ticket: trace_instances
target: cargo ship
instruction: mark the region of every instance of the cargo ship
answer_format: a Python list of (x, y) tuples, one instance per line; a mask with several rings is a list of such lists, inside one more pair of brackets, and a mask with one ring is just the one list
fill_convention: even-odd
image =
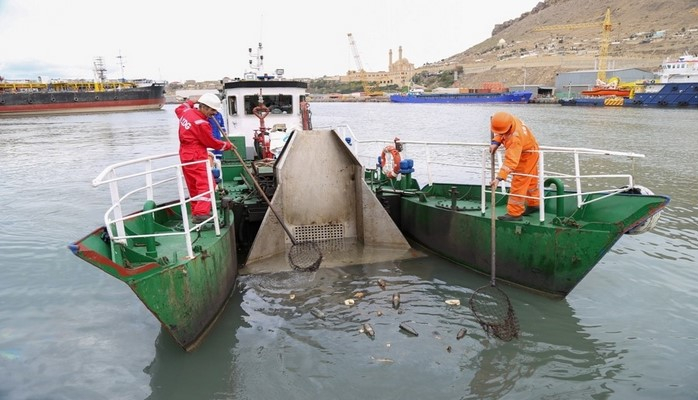
[(479, 89), (452, 88), (446, 89), (441, 92), (424, 92), (420, 90), (411, 90), (405, 94), (394, 94), (390, 96), (390, 101), (398, 103), (528, 103), (533, 95), (532, 91), (510, 91), (500, 82), (484, 82)]
[(94, 64), (95, 76), (93, 80), (73, 80), (51, 79), (40, 77), (36, 80), (7, 80), (0, 78), (0, 117), (7, 116), (20, 116), (43, 115), (75, 113), (86, 113), (128, 111), (160, 109), (165, 105), (165, 82), (142, 79), (138, 80), (106, 80), (102, 61), (98, 57)]
[(698, 56), (685, 54), (675, 59), (668, 59), (664, 61), (653, 80), (636, 82), (633, 91), (627, 96), (594, 96), (566, 99), (562, 99), (558, 102), (564, 106), (596, 106), (629, 107), (683, 108), (698, 109)]
[(420, 93), (396, 94), (390, 96), (390, 101), (397, 103), (528, 103), (533, 93), (529, 91), (513, 91), (515, 92), (495, 93)]

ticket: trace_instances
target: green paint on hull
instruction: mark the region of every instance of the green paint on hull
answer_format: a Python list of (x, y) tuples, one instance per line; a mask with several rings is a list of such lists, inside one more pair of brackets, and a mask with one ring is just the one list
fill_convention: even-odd
[[(498, 279), (556, 296), (566, 296), (592, 269), (621, 237), (627, 231), (661, 210), (670, 201), (666, 196), (618, 194), (586, 205), (577, 210), (574, 197), (567, 197), (560, 214), (564, 217), (558, 217), (557, 200), (547, 200), (545, 205), (546, 219), (540, 223), (538, 213), (523, 217), (523, 221), (517, 222), (496, 221), (496, 274)], [(489, 206), (484, 216), (481, 211), (481, 186), (475, 185), (436, 184), (418, 191), (403, 191), (399, 207), (399, 215), (396, 219), (403, 234), (438, 255), (479, 272), (490, 274), (491, 254), (491, 224)], [(506, 197), (498, 193), (496, 215), (503, 215), (506, 211)], [(453, 203), (450, 188), (457, 189), (458, 200)], [(385, 199), (396, 195), (379, 191), (379, 195)], [(454, 203), (457, 210), (450, 209)]]
[[(221, 228), (221, 236), (216, 236), (213, 228), (201, 230), (195, 237), (194, 247), (195, 251), (194, 258), (189, 259), (185, 251), (184, 237), (180, 236), (161, 236), (157, 237), (156, 256), (148, 255), (148, 249), (137, 239), (129, 239), (126, 245), (114, 244), (114, 252), (110, 242), (104, 239), (104, 226), (74, 244), (77, 248), (76, 255), (96, 267), (126, 283), (183, 348), (188, 351), (194, 349), (223, 309), (234, 287), (237, 274), (237, 261), (235, 237), (232, 229), (226, 226)], [(160, 210), (155, 213), (156, 230), (160, 232), (181, 230), (182, 218), (176, 212), (177, 208)], [(127, 231), (134, 233), (142, 232), (146, 225), (143, 218), (134, 218), (126, 222)]]

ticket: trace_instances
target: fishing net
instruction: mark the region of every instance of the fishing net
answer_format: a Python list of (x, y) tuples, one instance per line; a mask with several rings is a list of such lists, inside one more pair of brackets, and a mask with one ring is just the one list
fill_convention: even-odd
[(470, 307), (477, 321), (489, 337), (493, 336), (505, 341), (510, 341), (519, 336), (519, 324), (512, 305), (507, 295), (495, 285), (491, 284), (477, 289), (472, 295), (469, 302)]
[(318, 269), (321, 263), (323, 256), (318, 245), (313, 241), (295, 242), (295, 240), (289, 251), (288, 256), (289, 262), (294, 270), (305, 271), (314, 271)]

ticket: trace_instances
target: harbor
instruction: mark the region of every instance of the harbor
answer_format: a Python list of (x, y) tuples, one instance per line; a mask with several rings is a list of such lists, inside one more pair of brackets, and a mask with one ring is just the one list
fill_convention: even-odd
[[(669, 10), (646, 0), (599, 5), (590, 0), (503, 1), (482, 5), (476, 17), (468, 4), (452, 1), (437, 10), (391, 1), (342, 8), (342, 20), (359, 21), (369, 11), (387, 17), (380, 23), (342, 25), (325, 17), (313, 20), (312, 31), (324, 33), (311, 41), (290, 41), (288, 23), (307, 11), (283, 2), (263, 7), (267, 16), (253, 23), (230, 3), (210, 4), (220, 16), (233, 15), (235, 31), (212, 62), (194, 62), (195, 50), (217, 30), (207, 27), (156, 45), (109, 19), (84, 19), (79, 31), (117, 32), (135, 63), (118, 54), (119, 75), (95, 57), (91, 72), (83, 67), (86, 49), (115, 50), (110, 35), (81, 35), (81, 46), (57, 48), (52, 44), (77, 35), (66, 28), (39, 42), (31, 38), (25, 18), (47, 26), (63, 9), (52, 2), (41, 8), (13, 0), (0, 10), (0, 32), (27, 38), (29, 45), (5, 40), (0, 81), (0, 176), (0, 305), (0, 400), (68, 399), (229, 400), (268, 399), (596, 399), (613, 400), (696, 399), (698, 371), (693, 367), (698, 317), (694, 294), (698, 289), (698, 193), (693, 189), (694, 168), (675, 167), (694, 157), (698, 143), (668, 141), (666, 132), (691, 132), (698, 122), (698, 57), (693, 52), (698, 10), (689, 0), (678, 0)], [(178, 10), (154, 3), (158, 17), (173, 21)], [(267, 55), (252, 33), (275, 37)], [(350, 68), (339, 67), (339, 48), (351, 51)], [(237, 38), (257, 44), (240, 52)], [(50, 62), (26, 56), (37, 54), (52, 54)]]
[[(264, 277), (243, 277), (215, 328), (194, 354), (185, 353), (125, 285), (93, 269), (66, 250), (68, 243), (103, 221), (103, 205), (110, 195), (89, 185), (102, 166), (134, 155), (178, 149), (174, 107), (134, 113), (79, 116), (0, 119), (0, 143), (11, 156), (0, 167), (6, 193), (21, 191), (36, 201), (16, 203), (11, 196), (1, 196), (8, 212), (2, 218), (0, 265), (5, 266), (0, 291), (5, 306), (0, 312), (0, 364), (5, 374), (0, 386), (8, 399), (35, 397), (112, 397), (113, 382), (129, 382), (118, 389), (123, 398), (275, 398), (282, 394), (287, 398), (328, 397), (349, 398), (369, 390), (381, 397), (468, 397), (519, 398), (522, 392), (541, 398), (562, 387), (574, 397), (655, 398), (661, 393), (688, 399), (697, 391), (692, 370), (678, 366), (690, 364), (698, 315), (691, 305), (698, 277), (692, 267), (698, 258), (694, 232), (698, 198), (689, 185), (691, 170), (675, 168), (672, 160), (691, 157), (693, 145), (676, 147), (665, 140), (665, 130), (685, 131), (698, 122), (696, 114), (675, 110), (629, 109), (620, 114), (586, 107), (570, 108), (557, 119), (549, 118), (550, 107), (530, 104), (508, 107), (532, 128), (542, 145), (574, 146), (582, 140), (595, 148), (619, 147), (616, 138), (623, 137), (622, 150), (649, 155), (634, 170), (639, 182), (673, 198), (654, 231), (638, 236), (624, 236), (591, 273), (565, 299), (557, 300), (505, 285), (521, 323), (521, 339), (505, 343), (486, 338), (466, 307), (469, 294), (489, 279), (432, 256), (407, 261), (357, 265), (334, 270), (320, 269), (313, 278), (286, 273)], [(433, 140), (480, 141), (487, 133), (489, 115), (502, 108), (496, 105), (401, 105), (389, 103), (319, 103), (313, 105), (314, 126), (332, 126), (352, 119), (355, 132), (381, 132), (387, 122), (407, 140), (419, 140), (426, 131), (439, 134)], [(55, 173), (49, 181), (25, 168), (38, 153)], [(360, 324), (380, 311), (384, 316), (373, 322), (374, 340), (359, 331)], [(386, 388), (396, 375), (421, 377), (410, 384)], [(391, 290), (400, 292), (402, 315), (389, 304)], [(420, 333), (417, 337), (402, 334), (398, 325), (406, 321)], [(352, 308), (343, 303), (357, 292), (366, 293)], [(77, 153), (90, 168), (73, 168)], [(309, 311), (315, 306), (323, 311), (327, 319), (318, 319)], [(441, 180), (450, 178), (447, 169), (432, 170)], [(375, 284), (379, 277), (389, 282), (385, 292)], [(455, 339), (461, 326), (469, 331), (467, 338)], [(461, 299), (460, 308), (445, 304), (448, 299)], [(426, 169), (415, 171), (421, 180), (427, 181)], [(614, 136), (603, 128), (614, 126)], [(35, 136), (37, 125), (45, 134)], [(284, 385), (261, 384), (270, 380)]]

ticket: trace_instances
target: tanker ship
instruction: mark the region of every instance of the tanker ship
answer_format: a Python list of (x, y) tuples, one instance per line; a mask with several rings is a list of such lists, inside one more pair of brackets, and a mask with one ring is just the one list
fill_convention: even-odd
[(0, 117), (7, 116), (21, 116), (78, 113), (88, 113), (143, 110), (161, 109), (165, 103), (165, 87), (166, 83), (143, 79), (137, 80), (106, 80), (102, 61), (99, 57), (94, 63), (95, 76), (93, 80), (70, 80), (39, 78), (35, 80), (6, 80), (0, 77)]

